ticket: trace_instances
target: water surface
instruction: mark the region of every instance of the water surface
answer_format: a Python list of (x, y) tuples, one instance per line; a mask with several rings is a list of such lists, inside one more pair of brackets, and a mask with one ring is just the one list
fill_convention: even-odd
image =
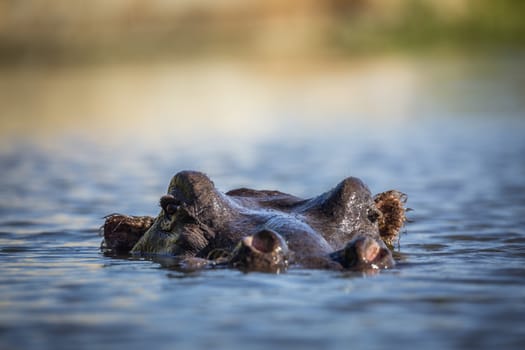
[[(4, 133), (0, 155), (0, 341), (0, 349), (83, 349), (136, 348), (179, 349), (284, 348), (289, 349), (388, 348), (521, 348), (525, 342), (525, 161), (525, 123), (522, 95), (524, 84), (521, 66), (507, 61), (484, 65), (458, 64), (435, 65), (396, 61), (359, 68), (336, 67), (332, 70), (284, 77), (222, 65), (205, 71), (175, 67), (103, 68), (95, 74), (91, 67), (75, 70), (9, 72), (1, 86)], [(360, 176), (375, 193), (394, 188), (409, 194), (410, 222), (396, 247), (397, 268), (372, 276), (312, 270), (293, 270), (281, 275), (215, 270), (184, 274), (143, 259), (117, 259), (100, 254), (98, 230), (106, 214), (114, 212), (154, 216), (171, 176), (182, 169), (204, 170), (221, 190), (244, 186), (280, 190), (307, 197), (329, 189), (346, 176)]]

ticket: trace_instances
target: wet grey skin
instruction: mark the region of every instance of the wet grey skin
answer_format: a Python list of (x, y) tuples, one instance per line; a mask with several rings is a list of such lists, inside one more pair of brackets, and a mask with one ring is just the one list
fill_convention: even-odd
[[(170, 182), (167, 193), (160, 200), (161, 211), (156, 218), (111, 215), (105, 220), (103, 248), (107, 251), (126, 252), (132, 246), (130, 253), (145, 256), (176, 256), (185, 266), (208, 267), (228, 266), (247, 271), (282, 272), (291, 266), (308, 268), (367, 271), (392, 268), (395, 264), (389, 245), (398, 234), (404, 220), (404, 195), (396, 191), (385, 192), (373, 197), (365, 184), (356, 178), (348, 177), (331, 190), (311, 199), (304, 199), (278, 191), (256, 190), (242, 188), (223, 193), (217, 190), (212, 182), (205, 174), (194, 171), (182, 171), (175, 175)], [(134, 219), (140, 222), (143, 235), (127, 234)]]

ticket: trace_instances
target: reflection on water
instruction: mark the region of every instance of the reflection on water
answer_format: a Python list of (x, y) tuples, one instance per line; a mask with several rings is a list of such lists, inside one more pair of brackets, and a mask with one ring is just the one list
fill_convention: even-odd
[(176, 142), (194, 147), (200, 144), (215, 145), (217, 140), (233, 142), (272, 137), (287, 129), (287, 136), (303, 135), (303, 128), (332, 132), (334, 123), (368, 120), (378, 125), (428, 117), (440, 118), (443, 113), (490, 117), (501, 114), (519, 116), (524, 109), (522, 96), (525, 88), (520, 56), (514, 59), (486, 60), (460, 60), (428, 58), (419, 59), (383, 58), (319, 63), (299, 63), (295, 66), (266, 63), (233, 63), (229, 61), (190, 63), (173, 63), (53, 67), (37, 66), (2, 68), (0, 84), (0, 121), (3, 135), (29, 133), (32, 138), (41, 135), (82, 137), (105, 144), (118, 142), (128, 144), (131, 138), (159, 147)]
[[(395, 344), (400, 347), (451, 348), (519, 348), (524, 343), (525, 275), (523, 268), (525, 240), (525, 161), (522, 70), (510, 61), (491, 65), (460, 62), (444, 66), (399, 60), (356, 67), (336, 66), (325, 72), (302, 67), (282, 75), (275, 70), (217, 65), (207, 71), (179, 66), (63, 69), (6, 73), (1, 85), (2, 133), (0, 196), (0, 341), (5, 349), (136, 348), (269, 348), (385, 348)], [(109, 258), (99, 252), (98, 228), (104, 215), (113, 212), (156, 215), (158, 201), (174, 172), (187, 168), (206, 171), (221, 190), (243, 186), (278, 189), (305, 197), (319, 194), (350, 174), (361, 178), (377, 193), (394, 187), (408, 194), (412, 222), (400, 239), (398, 268), (370, 277), (311, 270), (297, 270), (278, 275), (222, 270), (183, 274), (151, 261)]]

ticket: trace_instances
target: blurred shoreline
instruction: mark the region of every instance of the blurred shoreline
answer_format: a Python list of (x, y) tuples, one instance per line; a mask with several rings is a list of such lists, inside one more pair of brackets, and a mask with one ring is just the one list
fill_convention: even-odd
[(321, 2), (310, 0), (275, 1), (205, 0), (172, 2), (159, 0), (145, 2), (136, 0), (92, 1), (85, 3), (63, 0), (17, 1), (0, 0), (0, 64), (11, 66), (39, 64), (52, 65), (162, 60), (190, 61), (204, 57), (216, 57), (221, 59), (281, 61), (314, 60), (329, 60), (382, 54), (413, 53), (433, 54), (440, 53), (486, 54), (523, 52), (525, 45), (525, 22), (521, 18), (525, 10), (525, 2), (518, 0), (389, 0), (330, 0)]
[(164, 138), (179, 138), (181, 142), (194, 142), (194, 138), (238, 141), (255, 140), (282, 133), (283, 128), (289, 130), (290, 136), (333, 128), (337, 124), (341, 128), (388, 129), (390, 125), (405, 125), (427, 119), (439, 120), (451, 116), (475, 120), (501, 118), (523, 118), (525, 82), (522, 56), (476, 57), (452, 57), (384, 55), (374, 58), (296, 63), (241, 61), (213, 59), (189, 62), (119, 63), (112, 64), (47, 66), (37, 65), (18, 68), (0, 66), (0, 133), (4, 143), (19, 139), (70, 137), (98, 141), (129, 142), (134, 139), (162, 145)]
[(97, 141), (142, 139), (162, 145), (162, 138), (175, 137), (191, 142), (196, 133), (205, 138), (239, 141), (258, 139), (277, 134), (284, 129), (296, 134), (327, 129), (335, 125), (351, 129), (361, 122), (367, 130), (429, 118), (458, 117), (474, 119), (508, 117), (523, 119), (525, 87), (523, 61), (525, 54), (525, 0), (294, 0), (287, 1), (227, 0), (123, 0), (78, 2), (67, 0), (0, 0), (0, 132), (4, 145), (14, 140), (78, 135)]

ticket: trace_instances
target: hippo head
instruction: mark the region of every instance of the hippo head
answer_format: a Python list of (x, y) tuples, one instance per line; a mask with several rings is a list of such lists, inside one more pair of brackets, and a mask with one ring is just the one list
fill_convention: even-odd
[(361, 193), (357, 196), (352, 196), (363, 205), (350, 205), (353, 209), (352, 217), (349, 221), (354, 223), (351, 239), (346, 244), (344, 248), (331, 254), (332, 259), (341, 263), (344, 268), (361, 271), (375, 271), (394, 267), (395, 263), (392, 253), (393, 247), (406, 220), (405, 211), (406, 195), (398, 191), (392, 190), (380, 193), (371, 198), (368, 188), (363, 184), (356, 184), (353, 189), (354, 193)]
[[(347, 178), (330, 191), (309, 199), (303, 199), (277, 191), (262, 191), (247, 189), (239, 189), (224, 193), (217, 190), (211, 180), (203, 173), (183, 170), (172, 178), (167, 193), (160, 198), (161, 210), (156, 218), (136, 217), (113, 215), (107, 218), (104, 228), (104, 247), (117, 251), (131, 248), (131, 254), (175, 256), (201, 262), (199, 259), (210, 261), (209, 266), (232, 266), (243, 270), (271, 272), (282, 272), (290, 265), (312, 268), (329, 268), (359, 270), (377, 270), (395, 266), (390, 248), (405, 220), (404, 195), (396, 191), (385, 192), (373, 197), (365, 184), (356, 178)], [(214, 260), (212, 252), (223, 251), (227, 259)]]
[[(344, 269), (363, 270), (392, 268), (395, 264), (391, 251), (388, 247), (384, 235), (393, 234), (397, 237), (400, 227), (393, 228), (389, 221), (385, 223), (385, 215), (389, 214), (393, 208), (398, 209), (404, 207), (398, 198), (393, 195), (389, 198), (381, 197), (382, 201), (380, 206), (366, 185), (359, 179), (351, 177), (344, 180), (331, 190), (322, 195), (311, 200), (304, 205), (303, 212), (307, 215), (316, 219), (312, 221), (334, 249), (330, 256), (335, 261), (339, 263)], [(391, 205), (390, 211), (385, 208), (387, 204)], [(404, 208), (401, 214), (404, 221)], [(386, 220), (392, 220), (391, 216)], [(394, 200), (398, 201), (392, 204)]]
[(215, 189), (214, 185), (204, 174), (197, 172), (181, 172), (174, 176), (170, 183), (167, 194), (160, 198), (161, 210), (153, 224), (132, 249), (132, 252), (144, 254), (159, 254), (181, 256), (196, 256), (208, 247), (211, 240), (215, 239), (218, 223), (229, 221), (227, 217), (232, 215), (229, 210), (229, 206), (224, 203), (221, 194)]

